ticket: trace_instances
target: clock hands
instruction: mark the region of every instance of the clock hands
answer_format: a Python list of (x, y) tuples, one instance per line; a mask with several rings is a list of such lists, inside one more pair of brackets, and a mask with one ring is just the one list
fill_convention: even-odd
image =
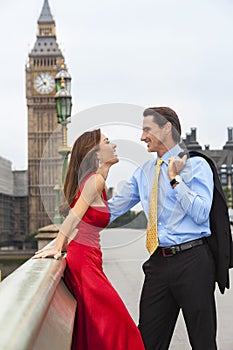
[(42, 82), (43, 81), (44, 83), (44, 79), (41, 75), (41, 73), (39, 76)]
[(39, 76), (41, 81), (44, 83), (39, 86), (45, 85), (48, 85), (48, 81), (46, 80), (45, 79), (42, 75), (41, 73)]
[(45, 81), (43, 81), (42, 84), (38, 85), (38, 88), (42, 86), (48, 85), (47, 84), (47, 82)]
[(55, 86), (55, 82), (53, 76), (47, 73), (40, 73), (42, 74), (38, 74), (37, 78), (35, 80), (34, 84), (35, 88), (39, 93), (43, 94), (47, 94), (51, 92), (54, 88)]

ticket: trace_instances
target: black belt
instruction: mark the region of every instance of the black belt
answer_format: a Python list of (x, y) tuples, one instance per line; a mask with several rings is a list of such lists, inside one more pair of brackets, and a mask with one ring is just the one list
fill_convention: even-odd
[(206, 240), (204, 239), (198, 239), (176, 245), (167, 247), (158, 247), (156, 251), (161, 252), (164, 257), (167, 257), (172, 256), (176, 254), (190, 249), (194, 247), (202, 245), (206, 243)]

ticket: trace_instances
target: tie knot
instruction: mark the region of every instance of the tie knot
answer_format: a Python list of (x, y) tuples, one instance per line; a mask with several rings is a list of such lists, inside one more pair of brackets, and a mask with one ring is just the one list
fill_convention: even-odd
[(158, 158), (157, 161), (157, 165), (160, 166), (162, 165), (163, 161), (163, 159), (162, 158)]

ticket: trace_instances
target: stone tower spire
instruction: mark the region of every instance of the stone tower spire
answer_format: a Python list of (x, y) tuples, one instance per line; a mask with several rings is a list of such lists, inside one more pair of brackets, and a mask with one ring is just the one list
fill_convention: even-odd
[(39, 18), (37, 22), (38, 26), (37, 39), (31, 52), (29, 57), (44, 57), (45, 55), (50, 56), (59, 56), (63, 58), (62, 52), (61, 51), (56, 40), (56, 28), (55, 21), (51, 13), (50, 7), (48, 1), (49, 0), (44, 0), (43, 7)]
[(41, 14), (38, 20), (38, 24), (43, 23), (54, 23), (54, 22), (51, 12), (50, 7), (48, 1), (49, 0), (44, 0), (43, 8), (42, 9)]

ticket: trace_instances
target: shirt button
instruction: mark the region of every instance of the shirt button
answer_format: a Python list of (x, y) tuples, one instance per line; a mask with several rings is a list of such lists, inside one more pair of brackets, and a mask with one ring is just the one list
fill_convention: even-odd
[(161, 222), (157, 223), (160, 225), (161, 225)]

